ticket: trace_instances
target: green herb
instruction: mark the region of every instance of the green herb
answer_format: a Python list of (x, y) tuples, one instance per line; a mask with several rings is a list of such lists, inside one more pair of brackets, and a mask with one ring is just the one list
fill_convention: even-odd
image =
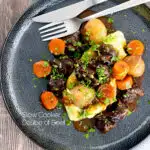
[(34, 61), (30, 58), (27, 60), (30, 62)]
[(126, 98), (130, 95), (127, 94), (124, 94), (123, 97)]
[(96, 45), (92, 45), (91, 49), (94, 51), (95, 51), (101, 46), (98, 44), (94, 44)]
[(132, 113), (129, 109), (128, 112), (127, 116), (130, 116)]
[(98, 91), (97, 90), (96, 95), (98, 98), (102, 98), (103, 96), (103, 94), (101, 90), (100, 92)]
[(145, 32), (145, 29), (142, 29), (142, 32)]
[(108, 98), (107, 97), (104, 101), (104, 104), (107, 105), (110, 103), (110, 99)]
[(32, 86), (35, 88), (37, 88), (37, 85)]
[(57, 79), (65, 79), (63, 74), (59, 74), (56, 67), (53, 65), (52, 72), (52, 73), (51, 77), (56, 80)]
[(70, 120), (66, 120), (65, 122), (67, 126), (70, 126), (72, 123), (72, 121)]
[(58, 101), (57, 108), (61, 109), (63, 106), (63, 104), (59, 102)]
[(88, 79), (84, 80), (82, 80), (81, 83), (87, 87), (89, 87), (92, 81)]
[(148, 104), (150, 104), (150, 100), (149, 99)]
[(90, 32), (87, 31), (85, 34), (86, 36), (90, 36)]
[(74, 58), (80, 58), (81, 57), (81, 53), (77, 51), (75, 51), (73, 55)]
[(107, 22), (109, 23), (113, 23), (114, 22), (113, 18), (108, 18)]
[(137, 101), (137, 104), (141, 103), (140, 102), (139, 98)]
[(60, 56), (59, 59), (64, 59), (69, 57), (66, 55), (62, 56)]
[(117, 100), (117, 98), (115, 96), (113, 99), (113, 102), (116, 102)]
[(62, 115), (63, 120), (66, 120), (67, 114), (65, 111)]
[(134, 34), (138, 33), (135, 31), (134, 31), (130, 31)]
[(111, 59), (111, 62), (115, 62), (119, 61), (119, 57), (115, 56), (114, 55)]
[(78, 42), (74, 42), (73, 45), (74, 46), (81, 47), (82, 45), (82, 44), (79, 40)]
[(55, 47), (55, 50), (58, 51), (60, 49), (57, 47)]
[(48, 61), (44, 61), (44, 67), (48, 67), (49, 65)]
[(89, 133), (85, 133), (84, 136), (87, 140), (89, 137)]
[(73, 83), (69, 83), (68, 88), (71, 89), (76, 85)]
[(104, 84), (107, 80), (107, 78), (105, 74), (105, 68), (103, 67), (99, 67), (101, 68), (97, 68), (96, 70), (97, 76), (98, 74), (98, 79), (100, 84)]
[(93, 128), (91, 128), (87, 131), (90, 133), (94, 133), (95, 131), (95, 129)]
[(69, 49), (67, 50), (71, 51), (75, 51), (75, 48), (71, 46), (67, 48)]

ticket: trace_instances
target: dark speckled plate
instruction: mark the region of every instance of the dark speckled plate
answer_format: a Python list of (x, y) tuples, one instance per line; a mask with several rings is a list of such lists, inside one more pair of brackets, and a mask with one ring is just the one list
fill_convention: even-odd
[[(105, 150), (107, 149), (120, 150), (128, 149), (132, 147), (149, 135), (150, 131), (150, 105), (147, 104), (150, 97), (150, 59), (150, 10), (144, 5), (137, 8), (136, 11), (128, 10), (113, 15), (115, 22), (115, 26), (118, 30), (122, 30), (128, 40), (135, 39), (140, 39), (146, 44), (146, 51), (144, 57), (146, 64), (145, 80), (144, 81), (143, 86), (145, 90), (145, 96), (143, 97), (136, 113), (134, 113), (129, 117), (119, 123), (117, 127), (105, 135), (99, 133), (98, 131), (87, 140), (84, 138), (82, 133), (78, 132), (71, 126), (67, 127), (61, 117), (61, 110), (55, 110), (51, 112), (46, 111), (41, 105), (39, 100), (39, 96), (42, 91), (46, 89), (47, 81), (43, 79), (39, 80), (35, 79), (32, 73), (32, 64), (41, 59), (51, 59), (51, 55), (47, 49), (47, 42), (41, 42), (39, 34), (37, 31), (41, 24), (31, 22), (33, 16), (52, 10), (65, 6), (78, 1), (79, 0), (41, 0), (28, 9), (25, 13), (19, 20), (10, 33), (4, 45), (1, 61), (1, 84), (4, 101), (11, 115), (16, 123), (25, 134), (43, 147), (52, 150), (87, 150), (91, 149), (98, 150), (102, 149)], [(93, 10), (99, 10), (109, 6), (117, 5), (117, 2), (109, 0), (109, 2), (93, 8)]]

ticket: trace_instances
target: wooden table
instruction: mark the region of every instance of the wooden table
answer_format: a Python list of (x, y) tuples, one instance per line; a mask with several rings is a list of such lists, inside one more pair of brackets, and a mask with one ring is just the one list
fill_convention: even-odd
[[(43, 150), (39, 146), (33, 143), (29, 138), (25, 136), (15, 124), (8, 113), (4, 105), (1, 94), (0, 95), (0, 150)], [(0, 50), (8, 32), (12, 26), (20, 16), (23, 12), (30, 4), (30, 0), (0, 0)]]

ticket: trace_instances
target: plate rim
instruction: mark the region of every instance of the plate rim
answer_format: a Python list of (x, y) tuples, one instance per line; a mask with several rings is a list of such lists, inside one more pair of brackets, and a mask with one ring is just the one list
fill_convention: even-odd
[[(17, 121), (14, 116), (14, 114), (10, 108), (8, 103), (6, 99), (6, 97), (4, 93), (4, 86), (2, 82), (2, 76), (4, 76), (3, 72), (2, 74), (2, 66), (4, 65), (2, 59), (3, 61), (3, 56), (6, 50), (6, 46), (9, 38), (11, 34), (12, 34), (14, 30), (19, 24), (20, 27), (20, 22), (24, 22), (27, 18), (26, 18), (26, 14), (28, 16), (33, 14), (32, 18), (36, 14), (37, 14), (42, 11), (43, 8), (40, 11), (40, 6), (45, 3), (45, 4), (49, 2), (50, 3), (52, 3), (48, 0), (43, 1), (45, 2), (41, 1), (38, 1), (30, 5), (22, 14), (17, 20), (15, 24), (12, 26), (7, 35), (7, 36), (4, 41), (2, 47), (0, 54), (1, 54), (0, 59), (0, 87), (3, 101), (4, 101), (5, 106), (13, 121), (25, 136), (30, 139), (36, 144), (40, 146), (42, 148), (47, 148), (45, 147), (44, 146), (44, 145), (32, 136), (30, 136), (26, 130), (25, 132), (25, 127), (24, 127), (19, 123)], [(149, 135), (144, 138), (145, 139), (139, 140), (141, 141), (137, 143), (133, 146), (130, 148), (132, 149), (141, 144), (143, 144), (141, 143), (147, 139), (150, 140), (150, 133)], [(150, 11), (150, 6), (149, 6), (145, 4), (144, 3), (144, 7), (149, 9)], [(64, 1), (66, 0), (60, 0), (59, 3), (63, 2)], [(31, 22), (31, 18), (28, 18), (30, 20)], [(36, 13), (37, 8), (38, 10)], [(17, 34), (16, 32), (15, 34)]]

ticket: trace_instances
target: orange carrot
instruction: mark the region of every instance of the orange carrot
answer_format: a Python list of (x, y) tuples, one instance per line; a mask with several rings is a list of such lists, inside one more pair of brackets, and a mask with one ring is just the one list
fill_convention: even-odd
[(52, 109), (56, 108), (57, 104), (58, 104), (58, 100), (56, 96), (51, 92), (47, 91), (44, 91), (41, 95), (41, 102), (44, 107), (48, 110), (52, 110)]
[(121, 60), (117, 62), (116, 62), (113, 68), (113, 77), (118, 80), (123, 80), (129, 71), (129, 66), (125, 61)]
[(44, 61), (43, 60), (39, 61), (33, 64), (33, 73), (39, 78), (45, 77), (51, 73), (51, 67), (48, 61)]
[(52, 54), (57, 55), (64, 54), (65, 48), (65, 41), (61, 39), (54, 39), (50, 41), (48, 45), (49, 50)]
[(132, 40), (127, 46), (127, 50), (130, 55), (142, 55), (144, 52), (144, 45), (141, 41), (137, 40)]
[(130, 88), (132, 88), (133, 83), (133, 79), (132, 76), (127, 76), (121, 81), (117, 81), (117, 85), (118, 89), (122, 90), (126, 90)]
[(98, 90), (99, 96), (97, 97), (101, 99), (99, 100), (102, 100), (108, 98), (114, 98), (115, 96), (114, 88), (109, 84), (104, 84), (100, 86)]

